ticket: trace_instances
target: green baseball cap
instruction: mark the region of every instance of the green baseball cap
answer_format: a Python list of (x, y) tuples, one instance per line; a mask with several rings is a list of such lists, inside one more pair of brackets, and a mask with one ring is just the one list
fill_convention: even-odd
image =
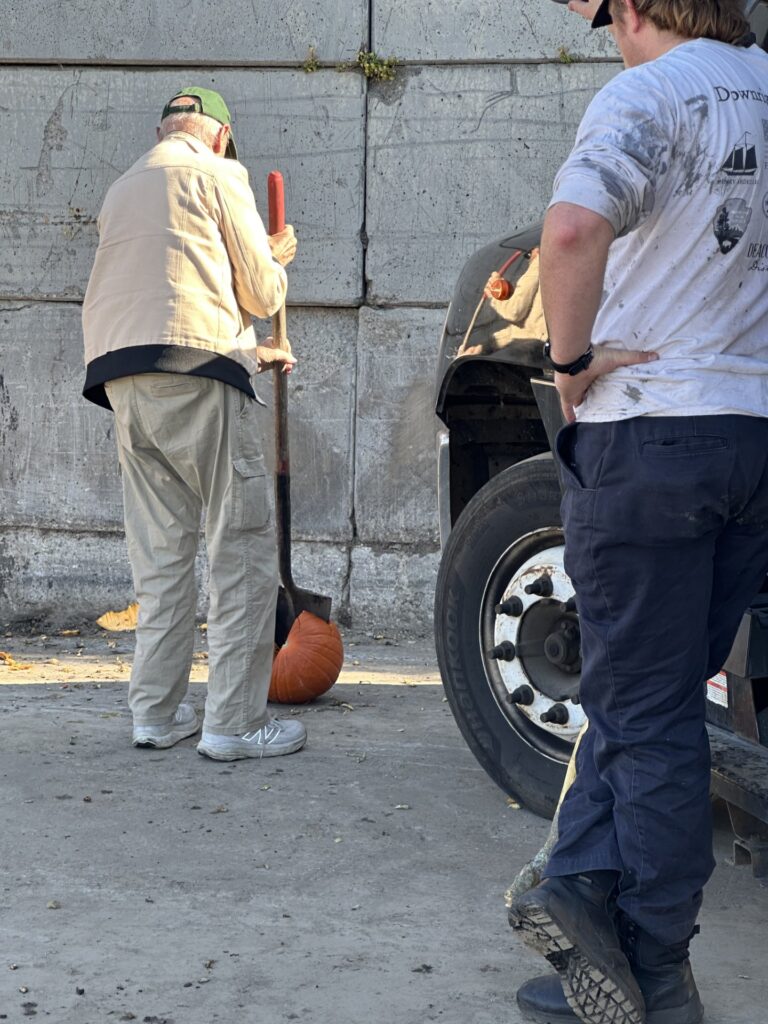
[[(200, 113), (206, 115), (231, 128), (232, 119), (227, 106), (220, 94), (207, 88), (193, 87), (179, 90), (163, 108), (161, 120), (172, 114), (179, 113)], [(237, 153), (233, 136), (231, 130), (224, 156), (233, 159), (237, 159)], [(181, 97), (189, 97), (195, 100), (194, 104), (175, 103)]]

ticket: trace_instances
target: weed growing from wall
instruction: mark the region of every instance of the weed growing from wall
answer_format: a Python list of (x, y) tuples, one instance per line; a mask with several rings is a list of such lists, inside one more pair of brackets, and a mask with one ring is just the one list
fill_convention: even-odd
[(305, 73), (313, 73), (319, 70), (320, 66), (319, 60), (317, 56), (315, 46), (310, 45), (307, 52), (307, 56), (302, 66)]
[(368, 81), (389, 81), (394, 80), (398, 63), (397, 58), (393, 56), (383, 58), (374, 52), (361, 49), (358, 53), (356, 62)]
[[(383, 58), (374, 52), (361, 49), (353, 62), (341, 63), (336, 66), (336, 71), (343, 72), (357, 70), (361, 71), (368, 81), (390, 81), (394, 80), (399, 63), (395, 56)], [(316, 72), (321, 69), (321, 63), (314, 46), (310, 44), (302, 69), (308, 74)]]

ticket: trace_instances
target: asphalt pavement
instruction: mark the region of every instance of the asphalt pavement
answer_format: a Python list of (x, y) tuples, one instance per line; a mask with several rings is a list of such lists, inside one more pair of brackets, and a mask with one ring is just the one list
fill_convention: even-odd
[[(346, 635), (347, 660), (340, 682), (315, 704), (273, 710), (301, 717), (310, 732), (308, 746), (299, 754), (256, 762), (215, 763), (197, 755), (193, 738), (165, 752), (133, 749), (125, 699), (133, 635), (75, 631), (65, 636), (6, 636), (0, 643), (1, 778), (0, 1021), (16, 1022), (35, 1016), (61, 1024), (214, 1024), (281, 1024), (292, 1020), (312, 1024), (522, 1024), (513, 998), (518, 985), (547, 966), (518, 943), (507, 924), (502, 895), (520, 867), (543, 843), (549, 825), (508, 799), (487, 777), (464, 744), (443, 695), (430, 641)], [(693, 962), (711, 1024), (764, 1024), (768, 1013), (768, 979), (765, 964), (768, 889), (732, 861), (731, 836), (722, 816), (717, 829), (718, 868), (708, 890)], [(190, 698), (201, 709), (205, 692), (205, 635), (200, 633)]]

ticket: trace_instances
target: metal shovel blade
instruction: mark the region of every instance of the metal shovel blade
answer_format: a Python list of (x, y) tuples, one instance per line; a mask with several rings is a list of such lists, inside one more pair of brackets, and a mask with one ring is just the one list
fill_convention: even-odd
[(278, 593), (276, 614), (275, 633), (275, 643), (281, 647), (285, 642), (296, 619), (302, 611), (307, 611), (326, 622), (330, 621), (332, 602), (331, 597), (313, 593), (294, 586), (292, 591), (293, 600), (284, 586), (280, 586)]

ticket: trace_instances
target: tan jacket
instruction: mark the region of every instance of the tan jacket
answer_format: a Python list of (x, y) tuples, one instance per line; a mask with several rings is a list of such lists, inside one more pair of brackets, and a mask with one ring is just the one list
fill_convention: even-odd
[[(530, 257), (530, 265), (516, 282), (512, 295), (506, 300), (486, 299), (491, 314), (478, 322), (458, 351), (456, 356), (475, 355), (487, 355), (505, 348), (516, 341), (547, 340), (548, 336), (540, 289), (540, 271), (538, 250), (534, 250)], [(499, 319), (507, 322), (502, 328), (498, 326)]]
[(258, 213), (246, 170), (239, 162), (217, 156), (206, 146), (188, 133), (176, 132), (154, 146), (109, 188), (99, 218), (99, 244), (85, 296), (82, 317), (87, 372), (84, 396), (109, 409), (103, 382), (137, 373), (167, 371), (219, 378), (253, 395), (249, 377), (257, 370), (256, 340), (250, 316), (267, 317), (274, 313), (284, 301), (287, 286), (285, 271), (272, 257), (264, 226)]
[(500, 329), (494, 336), (498, 348), (516, 339), (534, 339), (547, 340), (548, 334), (545, 320), (540, 288), (540, 268), (538, 251), (531, 254), (529, 266), (516, 283), (512, 294), (508, 300), (489, 300), (489, 304), (499, 316), (510, 324), (511, 328)]

